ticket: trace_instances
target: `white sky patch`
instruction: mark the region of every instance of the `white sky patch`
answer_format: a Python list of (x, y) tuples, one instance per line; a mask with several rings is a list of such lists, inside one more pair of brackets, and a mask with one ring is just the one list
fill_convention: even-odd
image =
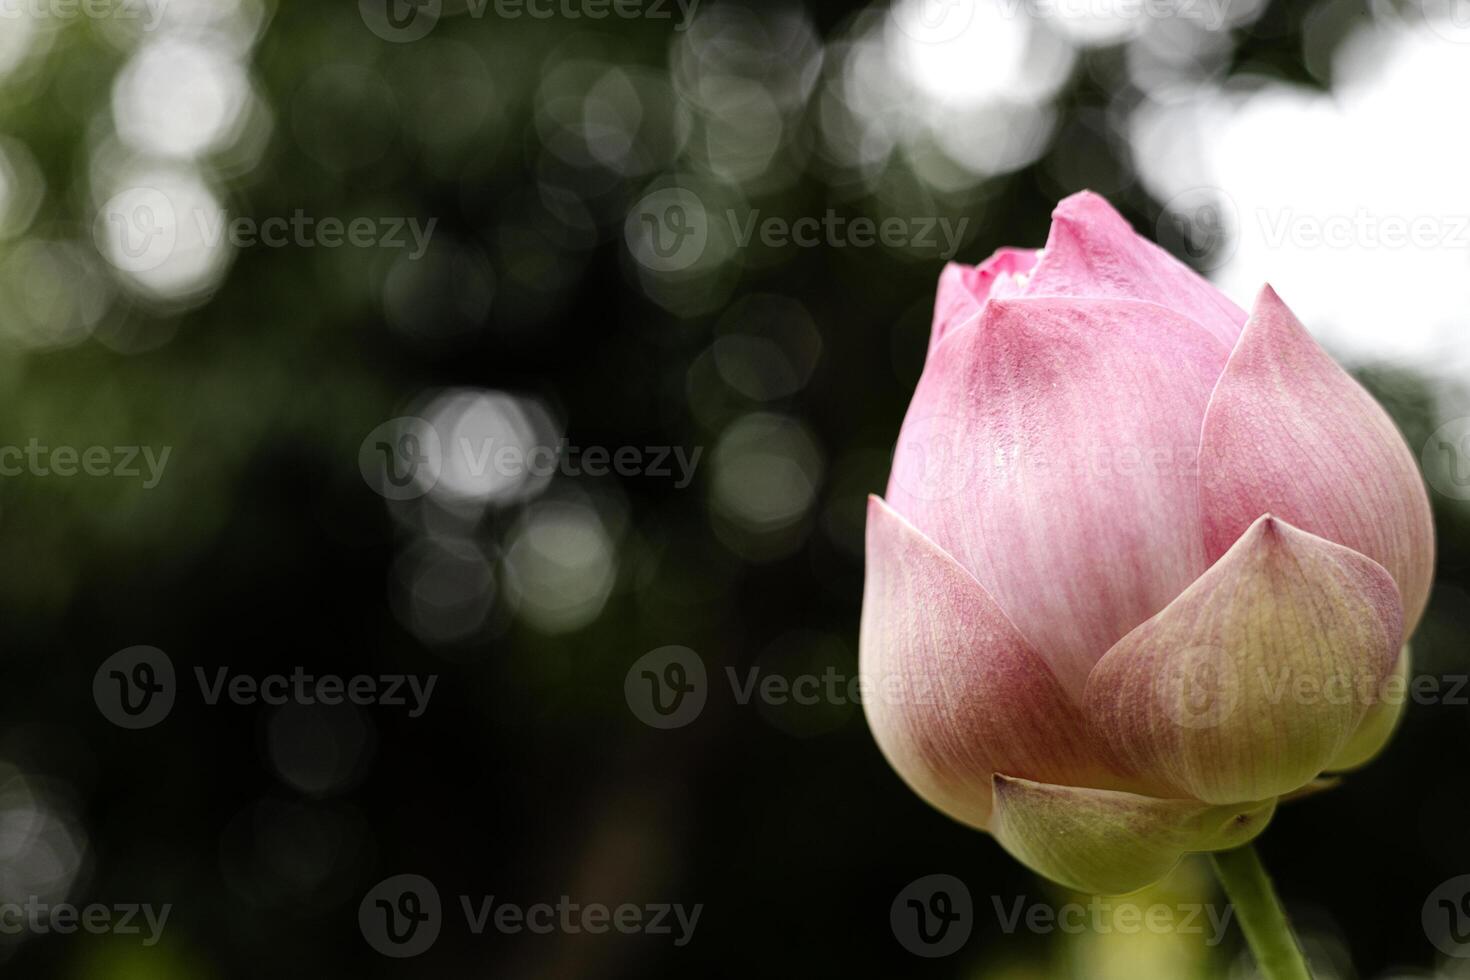
[(1176, 204), (1163, 222), (1220, 221), (1229, 231), (1207, 257), (1214, 281), (1240, 304), (1248, 306), (1262, 283), (1269, 281), (1309, 328), (1337, 353), (1354, 362), (1385, 361), (1432, 372), (1463, 374), (1470, 361), (1470, 184), (1464, 179), (1470, 155), (1470, 128), (1463, 124), (1463, 93), (1470, 91), (1470, 50), (1420, 21), (1371, 23), (1348, 37), (1334, 54), (1334, 89), (1328, 94), (1274, 80), (1235, 89), (1205, 88), (1186, 101), (1145, 104), (1133, 117), (1130, 137), (1140, 175), (1156, 197)]

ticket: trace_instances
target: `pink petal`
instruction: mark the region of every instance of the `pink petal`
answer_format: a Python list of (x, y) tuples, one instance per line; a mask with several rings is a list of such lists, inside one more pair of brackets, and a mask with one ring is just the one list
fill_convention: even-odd
[(1185, 853), (1235, 848), (1248, 842), (1264, 830), (1275, 810), (1275, 800), (1218, 806), (1185, 799), (1163, 799), (1122, 792), (1045, 784), (997, 775), (992, 832), (1009, 853), (1037, 873), (1075, 890), (1095, 894), (1122, 894), (1135, 891), (1164, 877)]
[(992, 299), (975, 325), (954, 333), (921, 377), (899, 440), (888, 492), (889, 503), (974, 575), (1051, 666), (1065, 687), (1079, 694), (1092, 665), (1118, 638), (1171, 601), (1207, 567), (1197, 509), (1196, 452), (1208, 394), (1224, 365), (1227, 349), (1187, 319), (1151, 304), (1111, 300)]
[(922, 798), (954, 818), (983, 829), (991, 811), (991, 778), (998, 771), (1063, 782), (1104, 780), (1105, 768), (1091, 748), (1080, 713), (1046, 666), (972, 576), (877, 497), (870, 498), (867, 537), (867, 574), (860, 637), (860, 668), (868, 723), (889, 763)]
[(1201, 508), (1210, 559), (1224, 553), (1257, 516), (1267, 511), (1301, 528), (1372, 557), (1392, 574), (1403, 598), (1406, 624), (1411, 633), (1427, 601), (1433, 570), (1433, 527), (1427, 495), (1413, 456), (1384, 410), (1323, 351), (1269, 286), (1264, 287), (1211, 400), (1201, 439)]
[(939, 281), (928, 349), (931, 354), (949, 330), (973, 318), (982, 308), (998, 278), (1010, 283), (1018, 276), (1024, 276), (1036, 262), (1037, 250), (1010, 248), (1002, 248), (977, 267), (952, 262), (945, 266)]
[(1196, 322), (1228, 348), (1233, 345), (1245, 320), (1244, 312), (1215, 287), (1164, 250), (1139, 235), (1101, 196), (1084, 191), (1062, 200), (1054, 210), (1051, 231), (1040, 261), (1031, 273), (1026, 296), (1108, 297), (1158, 303)]
[(1162, 612), (1123, 638), (1097, 665), (1087, 685), (1086, 708), (1094, 728), (1132, 769), (1156, 776), (1184, 796), (1219, 804), (1265, 799), (1300, 789), (1340, 758), (1379, 699), (1398, 658), (1402, 628), (1400, 600), (1391, 575), (1368, 557), (1266, 515), (1261, 517), (1223, 557)]

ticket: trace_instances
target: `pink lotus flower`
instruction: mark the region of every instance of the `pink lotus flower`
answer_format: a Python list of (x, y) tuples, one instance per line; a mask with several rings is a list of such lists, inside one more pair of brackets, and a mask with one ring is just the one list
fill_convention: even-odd
[(1390, 736), (1402, 699), (1380, 697), (1426, 604), (1434, 559), (1429, 503), (1412, 456), (1388, 416), (1316, 343), (1268, 285), (1248, 315), (1186, 267), (1141, 237), (1100, 197), (1082, 192), (1058, 205), (1044, 250), (1003, 249), (976, 268), (952, 264), (941, 275), (927, 362), (900, 434), (886, 500), (870, 500), (861, 653), (869, 723), (886, 758), (917, 793), (945, 813), (991, 833), (1014, 856), (1043, 875), (1086, 892), (1117, 893), (1137, 889), (1164, 875), (1184, 853), (1237, 847), (1261, 832), (1279, 799), (1374, 756)]

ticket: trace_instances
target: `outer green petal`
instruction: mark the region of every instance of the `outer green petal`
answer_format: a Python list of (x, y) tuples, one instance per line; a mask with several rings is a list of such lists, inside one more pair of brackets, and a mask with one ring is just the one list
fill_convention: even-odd
[(1275, 798), (1309, 783), (1346, 751), (1396, 663), (1402, 640), (1402, 605), (1392, 576), (1371, 558), (1267, 516), (1258, 519), (1219, 561), (1160, 613), (1125, 636), (1098, 662), (1087, 683), (1086, 706), (1091, 722), (1132, 770), (1162, 779), (1173, 795), (1219, 804)]
[(1327, 767), (1329, 771), (1341, 771), (1355, 768), (1368, 762), (1380, 752), (1393, 735), (1402, 716), (1408, 699), (1406, 689), (1411, 658), (1410, 647), (1406, 644), (1400, 654), (1394, 675), (1383, 686), (1379, 700), (1371, 706), (1348, 742)]
[(1046, 784), (996, 774), (992, 831), (1008, 852), (1037, 873), (1079, 891), (1100, 894), (1121, 894), (1138, 890), (1165, 876), (1185, 853), (1233, 848), (1248, 842), (1263, 830), (1275, 810), (1275, 799), (1219, 806), (1181, 799), (1162, 799), (1123, 792)]

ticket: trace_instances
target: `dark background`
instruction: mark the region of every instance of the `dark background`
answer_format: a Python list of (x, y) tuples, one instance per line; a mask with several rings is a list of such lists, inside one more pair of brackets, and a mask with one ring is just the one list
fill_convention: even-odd
[[(1246, 976), (1237, 930), (1217, 949), (1192, 936), (1005, 935), (991, 902), (1069, 900), (977, 835), (925, 807), (880, 759), (857, 705), (737, 705), (723, 668), (855, 673), (864, 497), (885, 485), (888, 456), (921, 362), (940, 257), (920, 249), (755, 248), (666, 278), (642, 274), (623, 236), (623, 217), (644, 192), (676, 172), (707, 196), (723, 184), (708, 148), (729, 138), (698, 112), (676, 153), (645, 98), (648, 162), (618, 172), (562, 148), (555, 95), (584, 85), (571, 63), (647, 71), (645, 93), (666, 93), (677, 39), (666, 22), (445, 18), (424, 41), (395, 45), (369, 32), (353, 4), (256, 6), (241, 57), (255, 96), (237, 139), (191, 161), (235, 215), (436, 216), (436, 253), (395, 281), (395, 256), (374, 251), (244, 248), (197, 288), (149, 291), (98, 256), (92, 220), (130, 151), (109, 134), (117, 75), (148, 39), (83, 20), (58, 26), (0, 84), (0, 131), (29, 150), (34, 213), (0, 244), (0, 444), (172, 446), (164, 480), (0, 478), (0, 604), (6, 629), (0, 691), (0, 892), (6, 900), (173, 904), (164, 937), (0, 936), (8, 976), (90, 978), (263, 977)], [(1282, 807), (1258, 845), (1327, 977), (1430, 976), (1439, 956), (1421, 927), (1420, 908), (1434, 887), (1470, 869), (1464, 704), (1415, 705), (1385, 754), (1332, 792)], [(861, 174), (820, 151), (818, 95), (787, 108), (776, 161), (738, 189), (768, 213), (968, 216), (960, 260), (974, 263), (1002, 244), (1040, 245), (1055, 200), (1086, 185), (1101, 191), (1147, 236), (1165, 226), (1164, 202), (1137, 179), (1121, 116), (1149, 95), (1130, 85), (1123, 43), (1081, 49), (1053, 101), (1057, 126), (1031, 161), (934, 189), (894, 160)], [(380, 423), (427, 409), (446, 391), (511, 393), (541, 408), (536, 425), (579, 446), (704, 447), (690, 487), (649, 476), (559, 477), (514, 499), (384, 501), (358, 473), (358, 445)], [(438, 674), (429, 710), (205, 705), (191, 688), (194, 667), (245, 672)], [(457, 908), (460, 894), (516, 901), (703, 903), (691, 944), (656, 936), (470, 935)], [(709, 2), (709, 48), (774, 86), (799, 45), (749, 41), (802, 22), (830, 59), (881, 8), (834, 4), (769, 12)], [(1440, 551), (1437, 589), (1415, 647), (1417, 673), (1453, 676), (1468, 671), (1470, 532), (1463, 504), (1434, 492)], [(357, 903), (378, 880), (410, 871), (433, 880), (446, 904), (446, 927), (431, 952), (402, 962), (376, 954), (358, 930)], [(934, 872), (961, 877), (976, 900), (976, 931), (960, 953), (932, 962), (907, 953), (889, 928), (889, 903), (909, 881)], [(110, 725), (91, 698), (93, 674), (111, 653), (141, 643), (167, 651), (185, 683), (163, 723), (135, 732)], [(624, 701), (624, 676), (638, 656), (672, 643), (696, 650), (711, 673), (709, 704), (692, 724), (669, 732), (644, 726)], [(1233, 30), (1218, 75), (1330, 85), (1306, 63), (1304, 29), (1323, 8), (1277, 2)], [(1358, 359), (1359, 373), (1390, 408), (1415, 450), (1447, 418), (1443, 384), (1415, 365)], [(1189, 862), (1160, 894), (1211, 901), (1207, 868)], [(1343, 33), (1390, 15), (1333, 4)], [(765, 346), (711, 345), (756, 336)]]

